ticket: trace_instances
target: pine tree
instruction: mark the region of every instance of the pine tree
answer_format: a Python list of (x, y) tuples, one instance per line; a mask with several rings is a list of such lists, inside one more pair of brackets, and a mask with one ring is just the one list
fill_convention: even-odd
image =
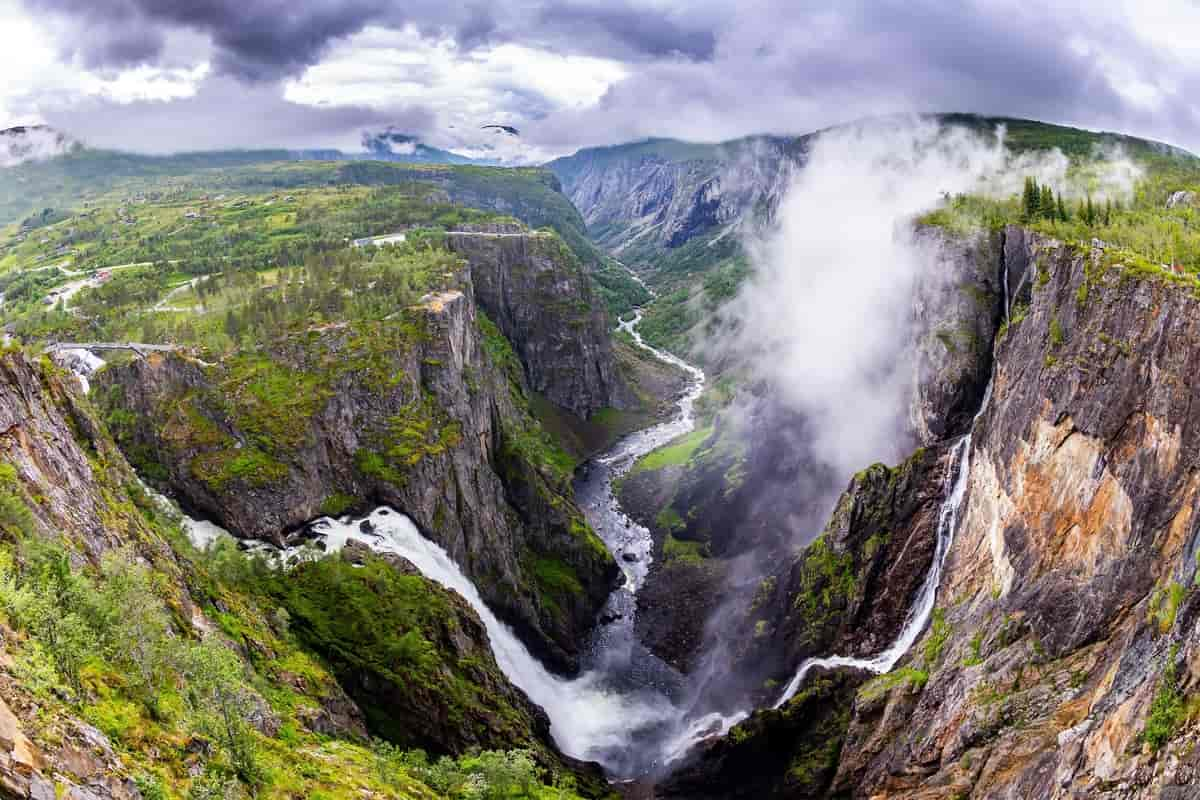
[(1084, 220), (1089, 227), (1095, 225), (1096, 221), (1096, 210), (1090, 194), (1088, 194), (1086, 201)]
[(1039, 216), (1049, 220), (1053, 220), (1056, 214), (1056, 208), (1053, 189), (1047, 185), (1041, 187), (1039, 203)]
[(1106, 199), (1106, 203), (1103, 218), (1103, 223), (1106, 227), (1111, 224), (1111, 217), (1113, 208), (1111, 199)]
[(1065, 222), (1069, 222), (1069, 215), (1061, 194), (1057, 195), (1057, 212), (1059, 220)]
[(1023, 195), (1023, 220), (1028, 222), (1036, 218), (1038, 214), (1040, 202), (1040, 192), (1035, 178), (1031, 177), (1026, 177)]

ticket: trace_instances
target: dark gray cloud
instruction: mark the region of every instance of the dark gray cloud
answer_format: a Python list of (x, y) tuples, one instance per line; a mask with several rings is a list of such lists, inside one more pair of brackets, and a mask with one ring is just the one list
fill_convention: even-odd
[(312, 106), (288, 102), (277, 85), (246, 85), (229, 78), (213, 78), (204, 82), (195, 96), (166, 103), (155, 101), (121, 103), (100, 99), (66, 105), (45, 114), (48, 124), (68, 132), (90, 146), (155, 153), (220, 149), (336, 147), (352, 150), (361, 145), (363, 131), (390, 127), (419, 134), (434, 127), (433, 115), (419, 108), (383, 110), (357, 106)]
[(396, 27), (412, 24), (429, 37), (452, 37), (464, 50), (495, 42), (528, 40), (576, 51), (586, 47), (599, 53), (654, 58), (678, 52), (695, 59), (711, 56), (715, 41), (714, 31), (683, 24), (684, 14), (647, 7), (569, 2), (516, 2), (501, 12), (487, 4), (419, 0), (402, 4), (388, 0), (108, 0), (22, 0), (31, 12), (54, 15), (71, 32), (62, 38), (64, 49), (90, 67), (125, 67), (155, 62), (164, 55), (170, 30), (183, 29), (209, 36), (215, 49), (215, 65), (219, 72), (252, 82), (273, 80), (296, 74), (319, 60), (333, 43), (373, 25)]
[[(904, 111), (964, 111), (1035, 118), (1093, 127), (1110, 127), (1195, 145), (1200, 142), (1195, 113), (1182, 87), (1200, 84), (1200, 70), (1161, 53), (1159, 43), (1140, 40), (1119, 7), (1094, 6), (1082, 15), (1074, 4), (1049, 0), (1035, 6), (1015, 0), (972, 0), (953, 4), (930, 0), (846, 0), (793, 3), (782, 0), (747, 0), (719, 30), (713, 58), (689, 62), (666, 59), (643, 65), (609, 91), (596, 107), (552, 115), (542, 126), (529, 126), (529, 139), (552, 149), (661, 134), (714, 141), (755, 132), (798, 133), (870, 115)], [(1157, 107), (1132, 101), (1098, 55), (1118, 57), (1141, 80), (1179, 85), (1176, 95)]]
[[(215, 74), (267, 87), (320, 61), (332, 45), (371, 25), (395, 29), (409, 24), (429, 39), (453, 38), (460, 58), (474, 58), (473, 48), (512, 42), (565, 55), (597, 55), (625, 63), (628, 78), (613, 85), (599, 104), (582, 109), (534, 85), (533, 75), (517, 71), (488, 87), (495, 100), (479, 114), (521, 127), (523, 145), (544, 152), (655, 135), (714, 140), (761, 132), (802, 132), (864, 116), (901, 111), (966, 111), (1028, 117), (1148, 135), (1195, 148), (1200, 144), (1200, 113), (1189, 98), (1200, 97), (1200, 67), (1139, 36), (1130, 0), (1094, 5), (1083, 15), (1071, 0), (1044, 0), (1036, 5), (1020, 0), (870, 0), (670, 0), (517, 0), (507, 3), (368, 0), (22, 0), (31, 10), (50, 15), (75, 33), (60, 38), (86, 64), (107, 67), (178, 62), (182, 52), (170, 39), (182, 32), (211, 44)], [(285, 112), (303, 117), (300, 132), (319, 119), (353, 123), (366, 109), (306, 116), (290, 103)], [(437, 68), (409, 65), (402, 80), (436, 88)], [(383, 71), (362, 80), (385, 82), (396, 78)], [(274, 134), (272, 125), (255, 121), (252, 126)], [(225, 95), (233, 99), (237, 87), (223, 84)], [(358, 132), (347, 131), (344, 140), (357, 142)], [(249, 85), (244, 96), (259, 97)]]
[(536, 28), (559, 37), (582, 37), (591, 39), (596, 50), (611, 52), (615, 48), (628, 48), (628, 55), (656, 57), (681, 56), (695, 60), (709, 60), (714, 56), (716, 45), (716, 31), (705, 24), (704, 17), (686, 9), (676, 14), (660, 12), (652, 14), (628, 4), (610, 0), (601, 4), (589, 5), (566, 3), (552, 5), (540, 11)]

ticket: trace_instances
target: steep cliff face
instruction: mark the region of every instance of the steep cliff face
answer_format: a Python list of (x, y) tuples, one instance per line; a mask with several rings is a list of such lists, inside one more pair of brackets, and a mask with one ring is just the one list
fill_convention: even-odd
[(681, 246), (692, 239), (758, 216), (768, 218), (775, 208), (792, 166), (803, 162), (807, 146), (805, 138), (753, 137), (718, 145), (699, 145), (669, 140), (650, 140), (633, 144), (584, 150), (546, 165), (561, 179), (564, 190), (582, 214), (595, 240), (621, 258), (638, 251), (648, 253)]
[[(914, 436), (921, 444), (930, 444), (964, 431), (979, 404), (991, 372), (991, 343), (1005, 311), (1004, 245), (1008, 239), (1003, 231), (981, 231), (969, 234), (955, 234), (935, 225), (916, 225), (913, 239), (924, 268), (914, 286), (912, 312), (914, 330), (912, 394), (909, 406), (909, 425)], [(1013, 228), (1012, 237), (1020, 236), (1020, 228)]]
[(447, 549), (501, 616), (509, 620), (538, 652), (566, 670), (573, 668), (580, 644), (619, 571), (572, 501), (569, 469), (529, 414), (520, 365), (503, 336), (477, 315), (471, 273), (467, 269), (417, 307), (402, 310), (386, 321), (340, 324), (290, 332), (257, 353), (241, 353), (211, 366), (178, 354), (133, 360), (100, 373), (93, 393), (107, 406), (121, 445), (148, 478), (239, 536), (283, 541), (291, 530), (314, 518), (370, 503), (389, 504), (407, 513), (427, 535)]
[[(684, 669), (690, 668), (705, 642), (704, 630), (718, 601), (728, 604), (729, 561), (752, 554), (758, 565), (749, 572), (770, 575), (779, 593), (787, 590), (793, 550), (813, 540), (822, 529), (845, 481), (813, 450), (811, 424), (804, 415), (777, 402), (768, 383), (750, 387), (701, 440), (683, 463), (634, 472), (618, 489), (625, 508), (641, 509), (641, 520), (659, 535), (697, 547), (706, 559), (657, 558), (642, 596), (647, 609), (637, 620), (646, 643), (659, 654)], [(908, 345), (900, 355), (910, 366), (905, 443), (935, 447), (966, 430), (985, 390), (991, 368), (991, 344), (1004, 309), (1002, 249), (1006, 238), (1001, 231), (958, 236), (936, 226), (918, 225), (899, 235), (912, 236), (923, 266), (912, 287)], [(781, 621), (764, 621), (781, 639), (750, 635), (760, 617), (747, 627), (720, 622), (721, 635), (741, 638), (735, 649), (750, 652), (746, 673), (772, 674), (771, 652), (793, 654), (804, 625), (798, 622), (781, 632)], [(919, 576), (924, 570), (914, 561), (907, 567)], [(930, 538), (922, 551), (926, 559), (932, 554)], [(883, 501), (876, 496), (863, 501), (876, 506)], [(855, 478), (850, 493), (862, 491)], [(748, 616), (753, 609), (742, 608), (737, 616)], [(929, 489), (934, 495), (942, 489), (935, 482)]]
[(630, 408), (635, 402), (615, 366), (607, 316), (578, 260), (558, 237), (547, 233), (530, 232), (521, 227), (499, 225), (467, 233), (450, 234), (447, 239), (449, 247), (469, 263), (477, 302), (513, 345), (521, 361), (529, 387), (559, 406), (585, 419), (603, 408)]
[(843, 763), (838, 781), (864, 795), (1000, 797), (1183, 797), (1197, 791), (1191, 746), (1200, 733), (1185, 702), (1196, 683), (1195, 526), (1199, 430), (1190, 411), (1197, 389), (1197, 287), (1159, 267), (1099, 248), (1073, 248), (1033, 234), (1010, 238), (1010, 278), (1028, 285), (1029, 304), (1019, 303), (996, 348), (997, 366), (992, 399), (977, 427), (965, 514), (944, 580), (941, 600), (950, 632), (923, 692), (894, 693), (883, 702), (857, 704), (846, 750), (860, 755)]
[[(365, 545), (352, 541), (337, 559), (301, 565), (284, 577), (279, 597), (292, 610), (291, 625), (302, 640), (327, 661), (342, 687), (357, 703), (372, 734), (399, 745), (435, 753), (459, 754), (477, 749), (533, 748), (543, 763), (557, 763), (546, 713), (510, 682), (496, 664), (483, 621), (460, 595), (424, 578), (412, 563), (396, 555), (378, 556)], [(409, 664), (386, 644), (396, 632), (416, 623), (435, 658), (423, 664)], [(369, 592), (374, 602), (363, 604), (363, 592)]]
[[(1195, 746), (1200, 730), (1191, 699), (1200, 685), (1200, 598), (1197, 581), (1196, 533), (1200, 433), (1190, 413), (1198, 388), (1200, 287), (1191, 279), (1096, 244), (1072, 246), (1015, 227), (1004, 232), (1004, 266), (1012, 298), (1011, 315), (996, 337), (991, 398), (975, 424), (960, 522), (943, 574), (931, 626), (892, 673), (868, 681), (845, 701), (844, 741), (824, 791), (867, 798), (1188, 798), (1198, 791)], [(876, 653), (893, 630), (913, 583), (893, 576), (867, 589), (863, 606), (847, 603), (828, 617), (785, 634), (781, 647), (794, 649), (831, 625), (841, 630), (822, 652)], [(890, 511), (863, 529), (876, 515), (865, 513), (883, 484), (858, 478), (830, 524), (835, 531), (848, 509), (851, 530), (913, 531), (909, 545), (884, 560), (895, 570), (929, 540), (919, 521), (937, 507), (931, 482), (941, 479), (943, 468), (915, 482), (916, 513), (903, 512), (910, 504), (885, 504)], [(793, 589), (824, 573), (815, 604), (838, 595), (839, 575), (855, 575), (839, 585), (860, 589), (858, 565), (868, 549), (859, 537), (834, 537), (849, 548), (816, 554), (811, 547), (797, 565), (826, 565), (832, 568), (793, 574)], [(807, 702), (804, 692), (778, 712), (761, 712), (698, 762), (691, 773), (722, 778), (714, 765), (776, 732)], [(789, 745), (796, 753), (787, 776), (808, 757), (799, 738)], [(786, 795), (786, 777), (770, 782), (765, 796)], [(812, 605), (800, 595), (785, 605), (792, 616)], [(885, 632), (871, 643), (862, 631)]]
[[(74, 611), (56, 642), (29, 619), (25, 568), (47, 547), (60, 547), (70, 563), (61, 566), (75, 575), (101, 570), (114, 559), (150, 569), (155, 593), (171, 610), (171, 629), (164, 633), (181, 665), (206, 642), (236, 657), (223, 689), (252, 694), (251, 736), (271, 743), (273, 763), (290, 775), (313, 745), (350, 788), (363, 790), (373, 782), (357, 771), (352, 759), (371, 757), (363, 744), (370, 734), (437, 753), (527, 747), (548, 767), (574, 769), (554, 750), (544, 713), (506, 679), (494, 659), (482, 621), (461, 597), (426, 579), (402, 559), (380, 559), (361, 546), (348, 545), (341, 559), (333, 558), (235, 586), (216, 563), (229, 564), (229, 553), (199, 554), (181, 545), (171, 517), (144, 489), (72, 376), (45, 360), (36, 363), (18, 351), (0, 352), (0, 572), (3, 581), (0, 653), (0, 796), (18, 798), (84, 797), (93, 800), (132, 800), (143, 797), (147, 776), (171, 774), (176, 788), (202, 774), (219, 738), (195, 731), (181, 707), (164, 704), (152, 720), (126, 688), (131, 679), (107, 648), (94, 641), (86, 654), (87, 678), (72, 686), (42, 654), (77, 643), (95, 621)], [(152, 628), (142, 617), (120, 649), (145, 651)], [(421, 785), (396, 784), (401, 797), (432, 797)], [(241, 675), (256, 674), (254, 689), (237, 686)], [(174, 675), (163, 692), (179, 704)], [(59, 601), (43, 591), (33, 601), (52, 604)]]

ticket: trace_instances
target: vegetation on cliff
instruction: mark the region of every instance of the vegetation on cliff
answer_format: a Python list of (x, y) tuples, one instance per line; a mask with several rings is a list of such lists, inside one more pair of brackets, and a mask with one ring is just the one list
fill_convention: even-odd
[[(0, 456), (0, 620), (4, 627), (4, 656), (0, 663), (0, 702), (7, 718), (0, 773), (7, 784), (66, 791), (86, 784), (101, 797), (128, 797), (134, 786), (144, 798), (350, 798), (367, 791), (386, 798), (486, 797), (571, 798), (574, 780), (535, 735), (539, 728), (499, 701), (519, 695), (500, 674), (482, 636), (455, 628), (480, 624), (460, 600), (416, 575), (372, 559), (360, 570), (335, 557), (316, 561), (287, 577), (225, 542), (199, 553), (184, 537), (173, 514), (148, 496), (115, 449), (103, 425), (57, 369), (10, 350), (0, 358), (0, 414), (15, 418), (22, 439)], [(444, 760), (400, 748), (432, 733), (426, 719), (400, 730), (370, 709), (364, 717), (341, 687), (348, 665), (379, 672), (415, 695), (409, 708), (439, 709), (457, 724), (473, 713), (484, 717), (465, 729), (475, 744), (435, 738), (423, 742)], [(62, 494), (53, 476), (65, 468), (77, 472), (69, 494)], [(453, 639), (464, 636), (479, 651), (466, 658)], [(9, 758), (28, 759), (29, 767), (14, 767)], [(501, 753), (524, 743), (535, 750)], [(370, 734), (394, 741), (371, 743)]]

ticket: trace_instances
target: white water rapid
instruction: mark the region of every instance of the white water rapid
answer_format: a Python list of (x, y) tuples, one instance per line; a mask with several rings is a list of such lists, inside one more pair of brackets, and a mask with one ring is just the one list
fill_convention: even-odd
[(98, 370), (105, 365), (105, 361), (86, 349), (63, 350), (56, 354), (56, 359), (74, 373), (80, 382), (84, 395), (90, 392), (90, 377)]

